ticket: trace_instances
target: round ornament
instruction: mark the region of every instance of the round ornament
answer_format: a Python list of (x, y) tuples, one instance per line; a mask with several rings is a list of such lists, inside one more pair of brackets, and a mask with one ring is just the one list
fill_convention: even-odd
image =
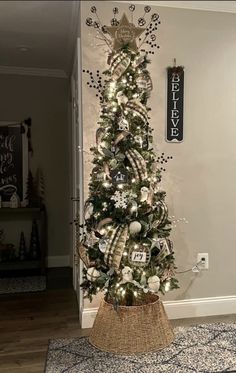
[(86, 25), (88, 26), (92, 26), (93, 25), (93, 21), (91, 17), (88, 17), (86, 20)]
[(119, 21), (115, 18), (114, 17), (111, 21), (111, 26), (118, 26), (119, 25)]
[(146, 23), (145, 19), (141, 17), (138, 19), (138, 25), (141, 27), (145, 25)]
[(118, 14), (119, 11), (117, 7), (115, 7), (114, 9), (113, 7), (113, 12), (114, 14)]
[(133, 280), (133, 276), (132, 274), (133, 270), (128, 266), (125, 266), (122, 270), (122, 283), (131, 282)]
[(151, 18), (153, 22), (154, 20), (154, 22), (157, 21), (159, 18), (159, 14), (155, 13), (154, 13)]
[(149, 6), (145, 6), (144, 9), (145, 13), (149, 13), (151, 11), (151, 7)]
[(132, 221), (134, 222), (131, 222), (129, 226), (129, 230), (130, 234), (134, 235), (140, 232), (142, 228), (142, 227), (141, 223), (137, 221)]
[(160, 278), (157, 276), (155, 275), (148, 278), (148, 287), (152, 292), (157, 293), (160, 287)]
[(101, 238), (99, 241), (99, 250), (103, 253), (105, 253), (108, 242), (109, 241), (105, 238)]
[(94, 28), (99, 28), (99, 23), (95, 21), (93, 24)]
[(131, 12), (135, 11), (135, 5), (131, 4), (129, 7), (129, 9)]
[(87, 275), (86, 275), (88, 280), (92, 282), (96, 281), (100, 276), (100, 272), (98, 270), (97, 271), (95, 267), (91, 267), (90, 268), (89, 267), (87, 271)]
[(90, 10), (91, 10), (92, 13), (96, 13), (97, 10), (95, 6), (92, 6)]

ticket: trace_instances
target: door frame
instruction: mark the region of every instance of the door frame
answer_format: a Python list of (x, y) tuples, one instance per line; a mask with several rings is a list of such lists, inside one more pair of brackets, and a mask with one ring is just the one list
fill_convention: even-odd
[(78, 36), (76, 45), (73, 69), (71, 79), (72, 107), (72, 129), (71, 133), (72, 149), (72, 206), (73, 222), (72, 235), (73, 271), (73, 287), (76, 292), (80, 316), (81, 317), (83, 309), (83, 294), (80, 285), (82, 281), (83, 267), (83, 262), (79, 259), (77, 251), (78, 240), (83, 232), (83, 229), (79, 226), (83, 224), (84, 193), (84, 170), (83, 147), (83, 123), (82, 100), (82, 77), (81, 44), (81, 40)]

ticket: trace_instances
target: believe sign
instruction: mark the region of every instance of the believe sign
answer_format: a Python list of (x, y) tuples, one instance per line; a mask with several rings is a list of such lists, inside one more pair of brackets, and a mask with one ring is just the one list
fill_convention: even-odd
[(184, 97), (184, 72), (182, 67), (167, 68), (168, 76), (168, 82), (167, 105), (167, 123), (166, 142), (183, 142), (183, 119)]

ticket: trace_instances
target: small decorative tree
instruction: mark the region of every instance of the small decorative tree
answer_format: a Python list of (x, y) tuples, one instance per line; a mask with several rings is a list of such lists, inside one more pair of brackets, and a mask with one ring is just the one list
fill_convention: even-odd
[(36, 189), (34, 178), (32, 173), (30, 169), (28, 173), (27, 187), (26, 198), (28, 201), (28, 206), (31, 207), (37, 207), (39, 204), (39, 199), (37, 193), (37, 187)]
[(23, 261), (27, 259), (27, 252), (25, 240), (25, 237), (23, 232), (21, 232), (20, 237), (19, 251), (18, 254), (19, 260)]
[(35, 184), (35, 188), (38, 200), (39, 205), (42, 207), (45, 205), (45, 185), (43, 173), (41, 169), (39, 168), (38, 168), (36, 173)]
[(30, 258), (33, 259), (38, 259), (40, 256), (40, 243), (39, 239), (38, 228), (36, 220), (33, 220), (32, 227), (30, 244), (29, 253)]

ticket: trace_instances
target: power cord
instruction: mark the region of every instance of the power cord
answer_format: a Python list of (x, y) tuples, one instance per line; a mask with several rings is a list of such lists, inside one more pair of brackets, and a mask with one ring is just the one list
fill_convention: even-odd
[(196, 263), (193, 267), (187, 270), (183, 271), (178, 271), (174, 272), (177, 274), (181, 274), (189, 272), (194, 272), (198, 273), (200, 272), (202, 268), (198, 266), (203, 263), (204, 263), (204, 260), (201, 259), (200, 261)]

